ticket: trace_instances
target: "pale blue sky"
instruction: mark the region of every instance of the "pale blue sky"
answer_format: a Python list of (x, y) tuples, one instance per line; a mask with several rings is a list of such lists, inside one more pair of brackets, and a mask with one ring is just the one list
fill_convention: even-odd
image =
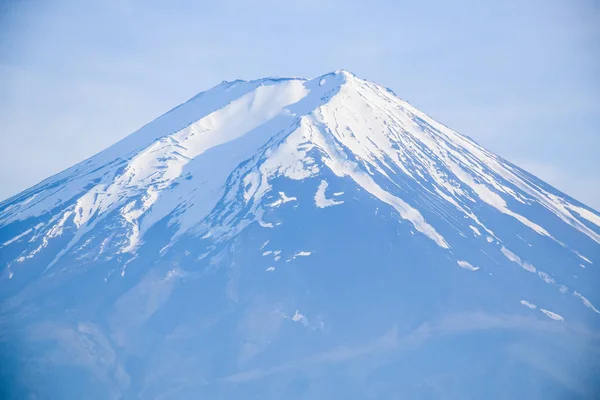
[(314, 77), (341, 68), (388, 87), (425, 112), (598, 210), (600, 205), (600, 3), (593, 0), (419, 1), (257, 0), (253, 1), (61, 0), (0, 1), (0, 199), (6, 198), (69, 166), (87, 158), (190, 97), (225, 80), (257, 78), (270, 75)]

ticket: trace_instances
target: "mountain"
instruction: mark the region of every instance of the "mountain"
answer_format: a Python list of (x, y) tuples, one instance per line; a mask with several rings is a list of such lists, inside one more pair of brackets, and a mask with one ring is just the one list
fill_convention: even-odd
[(107, 149), (0, 204), (0, 339), (2, 399), (434, 399), (595, 398), (600, 367), (600, 214), (419, 111), (390, 90), (341, 70), (313, 79), (272, 79), (225, 82), (189, 100)]

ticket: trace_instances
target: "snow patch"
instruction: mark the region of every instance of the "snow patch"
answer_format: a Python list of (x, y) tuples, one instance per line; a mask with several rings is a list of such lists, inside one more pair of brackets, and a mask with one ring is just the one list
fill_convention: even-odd
[(536, 305), (525, 300), (521, 300), (520, 303), (525, 306), (531, 309), (536, 309), (537, 307)]
[(600, 311), (594, 307), (594, 305), (585, 297), (576, 291), (573, 292), (574, 296), (579, 297), (582, 301), (584, 305), (592, 310), (597, 313), (600, 314)]
[(266, 222), (261, 219), (259, 219), (258, 222), (261, 227), (266, 228), (274, 228), (274, 225), (271, 223)]
[(541, 279), (545, 282), (549, 284), (554, 284), (555, 282), (554, 278), (553, 278), (547, 273), (542, 271), (538, 271), (538, 274)]
[(294, 315), (291, 319), (295, 322), (299, 322), (306, 326), (308, 325), (308, 321), (306, 317), (297, 310), (296, 310)]
[(583, 260), (590, 264), (593, 264), (590, 260), (576, 251), (575, 250), (575, 254)]
[(2, 246), (7, 246), (17, 241), (25, 236), (30, 233), (33, 229), (34, 228), (29, 228), (29, 229), (7, 241), (2, 244)]
[(474, 226), (470, 225), (469, 228), (473, 231), (476, 236), (481, 236), (481, 234), (479, 230)]
[(583, 218), (599, 227), (600, 227), (600, 216), (586, 209), (567, 203), (565, 203), (566, 207), (574, 211), (578, 214)]
[(321, 182), (315, 195), (314, 199), (317, 207), (322, 208), (342, 204), (345, 202), (343, 201), (337, 201), (333, 199), (328, 199), (325, 194), (328, 184), (325, 180), (321, 180)]
[(297, 258), (298, 257), (306, 257), (311, 255), (312, 253), (308, 251), (300, 251), (292, 256), (291, 258), (286, 261), (287, 262), (291, 261)]
[(545, 309), (541, 309), (539, 310), (550, 318), (554, 320), (560, 321), (564, 321), (564, 318), (558, 314), (555, 313)]
[[(534, 273), (536, 272), (536, 268), (532, 265), (523, 260), (518, 256), (505, 247), (503, 245), (501, 249), (501, 250), (504, 255), (511, 261), (521, 266), (521, 267), (529, 272)], [(542, 273), (543, 274), (547, 275), (548, 274)], [(542, 275), (539, 276), (542, 277)]]
[(183, 277), (185, 275), (182, 270), (177, 269), (173, 269), (168, 271), (165, 277), (165, 281), (169, 281), (175, 278)]
[(298, 199), (295, 197), (287, 197), (284, 192), (279, 192), (280, 197), (281, 198), (270, 204), (267, 204), (268, 207), (272, 207), (273, 208), (278, 207), (283, 204), (287, 203), (288, 202), (295, 201)]
[(468, 262), (466, 261), (460, 260), (456, 263), (462, 268), (467, 269), (472, 271), (476, 271), (479, 270), (479, 267), (475, 267)]
[(568, 287), (564, 285), (559, 285), (559, 292), (563, 294), (566, 294), (568, 291)]

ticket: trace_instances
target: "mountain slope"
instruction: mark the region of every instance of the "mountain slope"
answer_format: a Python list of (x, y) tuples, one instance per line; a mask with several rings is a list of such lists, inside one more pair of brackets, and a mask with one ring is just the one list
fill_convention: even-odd
[(4, 266), (0, 282), (3, 325), (2, 350), (13, 367), (3, 373), (15, 392), (46, 398), (63, 391), (66, 398), (397, 398), (539, 397), (594, 397), (593, 373), (598, 363), (600, 321), (597, 264), (600, 260), (600, 215), (461, 135), (440, 124), (384, 88), (341, 70), (312, 80), (282, 79), (226, 82), (191, 99), (103, 152), (0, 204), (0, 260)]

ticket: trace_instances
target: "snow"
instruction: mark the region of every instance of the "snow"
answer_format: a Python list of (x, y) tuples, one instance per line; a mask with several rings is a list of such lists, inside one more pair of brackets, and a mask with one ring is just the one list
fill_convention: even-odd
[(563, 294), (566, 294), (568, 291), (568, 287), (564, 285), (559, 285), (559, 292)]
[(538, 274), (541, 279), (545, 282), (549, 284), (554, 284), (555, 282), (554, 278), (553, 278), (547, 273), (542, 271), (538, 271)]
[(575, 250), (575, 254), (583, 260), (590, 264), (593, 264), (590, 260), (576, 251)]
[[(74, 223), (79, 228), (77, 240), (115, 208), (122, 207), (121, 215), (129, 224), (128, 242), (120, 251), (132, 252), (139, 246), (141, 238), (147, 229), (168, 214), (183, 196), (189, 196), (194, 191), (196, 180), (179, 180), (180, 176), (189, 171), (202, 181), (203, 196), (201, 202), (192, 194), (183, 215), (178, 220), (180, 232), (189, 229), (188, 221), (199, 221), (210, 212), (217, 202), (231, 169), (254, 153), (268, 138), (258, 142), (253, 146), (238, 146), (217, 164), (213, 164), (209, 170), (196, 171), (187, 165), (195, 165), (194, 159), (214, 148), (233, 141), (282, 114), (287, 106), (297, 102), (308, 94), (302, 80), (292, 80), (279, 84), (259, 85), (247, 93), (181, 130), (161, 138), (136, 154), (128, 163), (126, 168), (109, 183), (100, 182), (79, 197), (73, 211), (67, 211), (65, 215), (75, 214)], [(142, 195), (142, 201), (133, 200), (126, 203), (127, 198), (134, 198)], [(96, 219), (92, 225), (87, 226), (93, 215)], [(172, 185), (178, 183), (174, 191)]]
[(181, 270), (177, 269), (172, 269), (168, 271), (164, 279), (167, 281), (177, 278), (183, 277), (185, 275)]
[[(28, 197), (23, 201), (15, 203), (9, 213), (4, 213), (0, 219), (0, 224), (39, 215), (49, 209), (74, 197), (86, 187), (88, 182), (107, 176), (115, 176), (108, 168), (117, 169), (124, 165), (114, 161), (120, 158), (126, 159), (134, 153), (152, 148), (153, 144), (169, 141), (168, 137), (188, 130), (193, 124), (206, 118), (229, 106), (237, 99), (243, 99), (252, 100), (258, 91), (264, 91), (264, 87), (281, 88), (291, 81), (285, 81), (280, 85), (271, 85), (267, 79), (248, 82), (238, 81), (219, 85), (212, 89), (198, 95), (153, 121), (119, 142), (93, 157), (39, 184), (41, 188), (55, 181), (60, 181), (66, 177), (70, 177), (70, 184), (41, 193), (35, 191), (37, 187), (32, 188), (33, 196)], [(292, 80), (296, 82), (301, 84), (302, 80)]]
[(456, 263), (462, 268), (467, 269), (472, 271), (476, 271), (479, 270), (479, 267), (475, 267), (468, 262), (466, 261), (460, 260)]
[(281, 250), (277, 250), (273, 251), (271, 250), (269, 250), (264, 252), (263, 251), (262, 256), (274, 255), (274, 262), (276, 262), (280, 260), (281, 258), (280, 253), (281, 255)]
[[(502, 252), (509, 260), (514, 262), (529, 272), (535, 273), (536, 272), (536, 268), (532, 265), (523, 260), (518, 256), (505, 247), (503, 245), (501, 249)], [(541, 271), (539, 276), (543, 279), (547, 274), (542, 272)]]
[(316, 133), (313, 139), (321, 149), (325, 150), (328, 156), (324, 161), (329, 168), (338, 176), (348, 176), (358, 185), (377, 198), (393, 207), (400, 215), (404, 219), (410, 221), (415, 228), (435, 242), (439, 246), (445, 248), (450, 247), (443, 237), (429, 224), (425, 220), (420, 212), (401, 199), (382, 189), (373, 179), (370, 175), (363, 171), (354, 163), (341, 153), (339, 148), (336, 148), (334, 144), (329, 142), (320, 131), (315, 131), (313, 127), (308, 127)]
[(138, 247), (141, 239), (140, 229), (138, 220), (151, 206), (156, 200), (158, 196), (158, 192), (152, 188), (149, 188), (146, 194), (142, 198), (139, 208), (135, 208), (138, 204), (137, 200), (129, 203), (121, 210), (121, 214), (126, 221), (130, 224), (130, 230), (127, 236), (128, 242), (125, 246), (121, 248), (120, 252), (123, 253), (131, 252)]
[(516, 213), (509, 209), (505, 200), (497, 193), (492, 190), (486, 185), (475, 182), (472, 175), (467, 173), (457, 164), (449, 161), (447, 164), (450, 170), (456, 176), (463, 182), (471, 188), (480, 199), (489, 205), (495, 208), (499, 211), (516, 219), (539, 234), (551, 237), (551, 235), (543, 228), (521, 215)]
[(265, 222), (263, 220), (259, 219), (258, 222), (261, 227), (266, 228), (272, 228), (275, 226), (271, 223)]
[(566, 203), (565, 206), (574, 211), (581, 217), (594, 224), (599, 227), (600, 227), (600, 216), (587, 209), (573, 205), (573, 204)]
[(540, 311), (546, 315), (550, 318), (557, 321), (564, 321), (564, 318), (558, 314), (555, 313), (545, 309), (541, 309), (540, 307)]
[(471, 225), (468, 227), (473, 231), (476, 236), (481, 236), (481, 234), (479, 230), (475, 227)]
[(244, 189), (244, 199), (247, 203), (251, 200), (252, 196), (257, 189), (260, 183), (258, 174), (248, 174), (243, 179), (245, 191)]
[(336, 205), (343, 204), (345, 201), (338, 201), (331, 199), (326, 198), (326, 190), (329, 184), (325, 180), (321, 180), (317, 191), (314, 198), (316, 206), (320, 208), (324, 208)]
[(301, 251), (296, 253), (291, 257), (291, 258), (286, 261), (287, 262), (291, 261), (297, 258), (298, 257), (307, 257), (311, 255), (313, 253), (309, 251)]
[(525, 300), (521, 300), (520, 303), (525, 306), (531, 309), (536, 309), (537, 307), (536, 305)]
[(308, 321), (306, 317), (297, 310), (296, 309), (295, 313), (292, 318), (292, 321), (297, 322), (299, 322), (306, 326), (308, 325)]
[(576, 291), (574, 291), (573, 295), (581, 299), (584, 305), (592, 310), (596, 313), (600, 314), (600, 311), (597, 309), (595, 307), (588, 299)]
[[(111, 237), (110, 237), (103, 239), (103, 240), (100, 246), (98, 253), (95, 258), (94, 261), (97, 261), (100, 256), (104, 251), (107, 245), (110, 243)], [(162, 253), (168, 245), (167, 245), (160, 250), (160, 253)]]
[[(118, 210), (126, 225), (126, 241), (121, 246), (122, 253), (135, 253), (148, 229), (168, 215), (178, 206), (180, 211), (169, 222), (178, 228), (174, 238), (196, 227), (213, 209), (225, 192), (227, 180), (234, 168), (263, 150), (265, 158), (259, 168), (243, 175), (243, 197), (246, 203), (256, 203), (270, 188), (269, 177), (281, 175), (298, 180), (313, 176), (321, 170), (309, 152), (316, 149), (325, 153), (325, 163), (335, 175), (349, 177), (375, 197), (391, 206), (418, 230), (445, 249), (451, 246), (410, 202), (380, 186), (370, 175), (377, 174), (390, 180), (390, 171), (398, 170), (408, 179), (458, 210), (476, 224), (468, 226), (478, 237), (484, 229), (492, 238), (492, 233), (471, 210), (471, 204), (477, 199), (542, 235), (554, 238), (539, 222), (510, 208), (507, 198), (523, 204), (533, 200), (571, 226), (600, 243), (600, 236), (578, 219), (600, 225), (600, 216), (592, 210), (573, 203), (538, 185), (513, 167), (470, 140), (438, 123), (386, 89), (358, 78), (344, 70), (309, 81), (298, 79), (267, 79), (248, 82), (238, 81), (224, 83), (178, 107), (129, 137), (87, 161), (43, 182), (20, 197), (6, 208), (0, 217), (0, 225), (38, 215), (57, 205), (65, 204), (62, 221), (71, 216), (78, 232), (65, 249), (65, 253), (114, 210)], [(322, 180), (314, 200), (322, 208), (344, 203), (325, 196), (327, 181)], [(220, 146), (227, 146), (227, 157), (217, 157), (209, 164), (200, 156), (217, 151)], [(281, 193), (279, 199), (267, 206), (274, 208), (297, 199)], [(42, 191), (44, 185), (69, 177), (70, 184)], [(58, 228), (54, 235), (45, 236), (44, 249), (49, 240), (63, 234), (58, 221), (46, 231)], [(270, 228), (275, 225), (256, 218), (261, 226)], [(362, 162), (358, 164), (347, 156), (348, 150)], [(336, 191), (334, 198), (344, 193)], [(282, 142), (275, 133), (285, 138)]]
[(296, 201), (298, 199), (295, 197), (287, 197), (284, 192), (279, 192), (280, 197), (281, 198), (272, 203), (267, 205), (269, 207), (278, 207), (281, 205), (292, 201)]
[(7, 246), (15, 242), (32, 232), (33, 228), (29, 228), (29, 229), (7, 241), (2, 244), (2, 246)]

